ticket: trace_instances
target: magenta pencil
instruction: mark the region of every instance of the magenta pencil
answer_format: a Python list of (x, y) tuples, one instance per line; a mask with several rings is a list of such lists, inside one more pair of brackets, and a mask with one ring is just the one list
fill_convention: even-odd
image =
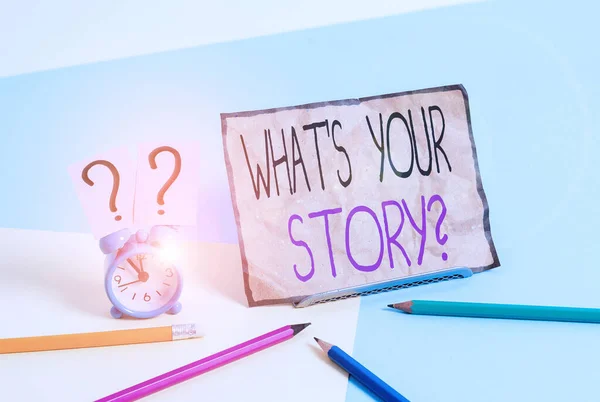
[(100, 399), (94, 402), (126, 402), (138, 400), (149, 395), (197, 376), (282, 342), (290, 339), (307, 327), (310, 323), (288, 325), (262, 335), (207, 357), (168, 372), (138, 384)]

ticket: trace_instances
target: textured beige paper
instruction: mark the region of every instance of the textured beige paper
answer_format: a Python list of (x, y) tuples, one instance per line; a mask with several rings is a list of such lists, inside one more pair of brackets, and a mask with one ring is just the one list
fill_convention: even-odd
[[(248, 302), (251, 306), (274, 303), (295, 301), (312, 294), (405, 277), (456, 267), (467, 267), (476, 272), (499, 266), (489, 227), (487, 203), (479, 175), (475, 147), (471, 130), (467, 93), (461, 85), (457, 85), (410, 92), (260, 111), (222, 114), (224, 149), (237, 223)], [(324, 209), (336, 213), (328, 214), (329, 245), (323, 215), (309, 216)], [(265, 185), (269, 184), (269, 196), (257, 174), (257, 165), (261, 168)], [(316, 131), (305, 126), (323, 121)], [(351, 213), (356, 206), (367, 206), (371, 212), (365, 209)], [(429, 171), (429, 153), (431, 148), (431, 164), (429, 174), (422, 174), (419, 170)], [(412, 173), (402, 178), (402, 172), (408, 171), (412, 160)], [(425, 223), (422, 227), (422, 207), (425, 207)], [(419, 162), (411, 157), (416, 147)], [(259, 182), (260, 192), (257, 199), (256, 186)], [(393, 236), (402, 224), (399, 236)], [(282, 161), (274, 167), (273, 161)]]

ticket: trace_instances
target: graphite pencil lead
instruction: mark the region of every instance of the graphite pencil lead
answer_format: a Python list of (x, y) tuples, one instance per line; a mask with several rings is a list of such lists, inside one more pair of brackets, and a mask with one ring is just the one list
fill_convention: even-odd
[(320, 339), (315, 337), (314, 339), (325, 353), (328, 353), (330, 349), (331, 349), (333, 345), (326, 342)]
[(296, 335), (310, 325), (312, 324), (310, 323), (302, 323), (304, 324), (299, 324), (291, 325), (290, 327), (292, 328), (294, 337)]
[(394, 308), (395, 309), (400, 310), (406, 313), (412, 313), (412, 309), (413, 303), (412, 301), (404, 301), (406, 302), (402, 302), (388, 305), (388, 307)]

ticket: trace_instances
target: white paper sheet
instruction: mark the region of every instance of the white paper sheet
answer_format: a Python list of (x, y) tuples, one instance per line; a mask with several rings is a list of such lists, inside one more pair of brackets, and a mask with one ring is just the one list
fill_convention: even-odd
[(136, 169), (135, 161), (127, 148), (123, 147), (110, 150), (94, 156), (75, 162), (67, 168), (75, 190), (86, 215), (93, 234), (98, 239), (121, 229), (131, 227), (133, 223), (134, 213), (133, 208), (135, 191)]
[(183, 255), (190, 264), (183, 267), (184, 288), (181, 300), (183, 307), (181, 314), (142, 321), (112, 319), (109, 314), (110, 304), (103, 289), (103, 257), (92, 235), (6, 229), (0, 229), (0, 301), (4, 307), (0, 337), (5, 338), (158, 326), (196, 321), (206, 334), (206, 338), (166, 343), (4, 355), (0, 355), (0, 376), (3, 380), (3, 396), (15, 401), (37, 400), (90, 401), (107, 395), (287, 324), (311, 321), (312, 325), (291, 340), (146, 398), (150, 401), (312, 401), (342, 402), (346, 399), (347, 375), (327, 360), (311, 337), (316, 336), (337, 344), (352, 354), (360, 299), (353, 299), (301, 309), (288, 306), (246, 307), (239, 253), (236, 245), (218, 244), (192, 244)]
[(192, 226), (196, 224), (198, 203), (198, 184), (201, 179), (199, 158), (203, 157), (201, 144), (197, 141), (168, 141), (138, 144), (137, 166), (135, 202), (135, 226), (170, 225)]

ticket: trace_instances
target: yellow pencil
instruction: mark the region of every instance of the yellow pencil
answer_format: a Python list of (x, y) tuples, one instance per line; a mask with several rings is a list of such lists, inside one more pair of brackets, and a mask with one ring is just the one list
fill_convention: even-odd
[(111, 346), (146, 343), (165, 342), (200, 337), (204, 336), (196, 330), (196, 324), (179, 324), (170, 326), (121, 330), (98, 332), (42, 336), (32, 337), (0, 339), (0, 354), (43, 351)]

